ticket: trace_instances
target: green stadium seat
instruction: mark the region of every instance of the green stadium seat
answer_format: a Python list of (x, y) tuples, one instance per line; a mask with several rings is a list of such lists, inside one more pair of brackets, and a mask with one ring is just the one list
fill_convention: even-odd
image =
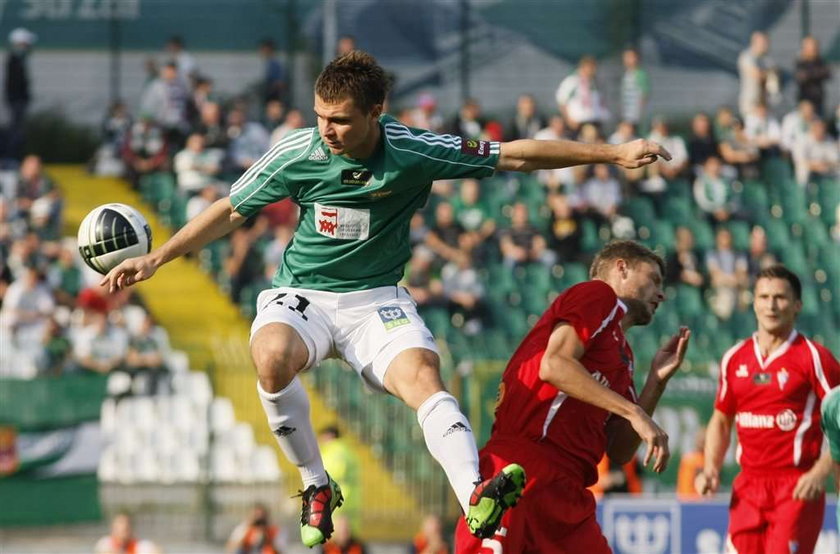
[(674, 301), (677, 311), (682, 321), (692, 321), (698, 316), (702, 315), (706, 308), (701, 292), (698, 288), (683, 284), (677, 286), (677, 294)]
[(750, 233), (750, 228), (749, 224), (743, 221), (730, 221), (727, 226), (732, 235), (733, 241), (733, 247), (737, 250), (747, 251), (749, 247)]
[(641, 225), (649, 225), (656, 220), (656, 213), (652, 202), (649, 198), (642, 196), (636, 196), (628, 199), (623, 203), (622, 208), (623, 213), (632, 219), (636, 224), (637, 228)]
[(583, 219), (582, 224), (582, 230), (581, 247), (584, 252), (592, 254), (599, 250), (602, 244), (597, 226), (591, 219)]
[(682, 223), (684, 226), (687, 222), (694, 236), (696, 248), (701, 251), (707, 251), (713, 249), (715, 244), (714, 232), (710, 224), (705, 219), (697, 218), (693, 218)]
[(666, 201), (665, 208), (665, 213), (662, 215), (675, 226), (683, 225), (687, 224), (695, 219), (693, 205), (691, 199), (679, 197), (671, 197)]
[(765, 184), (759, 181), (749, 181), (744, 184), (743, 197), (743, 203), (745, 208), (753, 214), (760, 214), (767, 213), (770, 204), (767, 191)]
[(784, 221), (778, 218), (769, 218), (764, 222), (764, 226), (767, 237), (767, 242), (771, 249), (778, 253), (782, 253), (791, 248), (791, 243), (790, 233), (788, 228)]

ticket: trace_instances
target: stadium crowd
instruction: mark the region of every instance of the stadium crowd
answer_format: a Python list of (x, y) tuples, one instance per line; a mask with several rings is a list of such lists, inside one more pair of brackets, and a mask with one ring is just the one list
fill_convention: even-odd
[[(634, 171), (598, 165), (537, 172), (532, 178), (500, 175), (487, 180), (436, 181), (428, 206), (411, 220), (413, 254), (404, 282), (422, 310), (447, 314), (443, 330), (468, 337), (512, 323), (500, 311), (518, 303), (524, 316), (538, 314), (549, 300), (545, 294), (529, 304), (527, 292), (504, 287), (506, 273), (521, 280), (540, 273), (559, 278), (585, 266), (598, 245), (611, 238), (636, 238), (661, 249), (668, 259), (667, 283), (678, 290), (696, 289), (712, 313), (723, 322), (748, 309), (750, 288), (760, 269), (782, 260), (810, 283), (825, 265), (825, 251), (840, 246), (840, 107), (826, 108), (824, 88), (830, 77), (815, 40), (807, 36), (792, 70), (798, 85), (795, 101), (782, 95), (779, 67), (768, 57), (768, 36), (756, 32), (738, 62), (741, 84), (737, 107), (722, 106), (713, 114), (695, 113), (688, 123), (659, 116), (650, 100), (650, 81), (638, 52), (630, 48), (623, 53), (624, 74), (618, 83), (602, 83), (595, 58), (585, 56), (556, 89), (556, 106), (539, 106), (530, 94), (519, 95), (509, 118), (485, 116), (479, 99), (469, 99), (448, 119), (432, 94), (422, 93), (410, 104), (390, 106), (404, 124), (480, 140), (555, 139), (618, 143), (644, 136), (663, 144), (673, 157)], [(26, 155), (13, 170), (0, 172), (0, 338), (5, 346), (0, 353), (0, 376), (29, 378), (73, 371), (128, 374), (131, 384), (123, 394), (152, 394), (166, 387), (166, 334), (128, 291), (109, 294), (97, 287), (98, 277), (80, 263), (73, 239), (63, 238), (62, 197), (36, 155)], [(119, 102), (110, 108), (102, 126), (103, 143), (89, 166), (97, 174), (124, 175), (174, 228), (181, 225), (228, 192), (229, 185), (278, 140), (309, 123), (303, 112), (288, 104), (286, 72), (270, 39), (259, 43), (266, 73), (259, 87), (236, 98), (222, 98), (177, 37), (168, 42), (161, 66), (149, 62), (149, 76), (137, 111)], [(197, 256), (247, 316), (253, 315), (254, 301), (281, 263), (296, 223), (296, 207), (287, 200), (271, 206), (228, 238), (213, 243)], [(440, 522), (430, 517), (415, 543), (417, 552), (447, 551), (439, 532)], [(787, 246), (798, 222), (801, 248), (817, 234), (824, 236), (798, 268)], [(783, 203), (790, 198), (801, 200), (808, 211), (798, 220)], [(620, 105), (607, 106), (603, 90), (619, 90)], [(828, 308), (834, 328), (840, 328), (840, 309)], [(827, 278), (840, 279), (840, 266), (834, 266)], [(779, 243), (779, 221), (783, 221), (785, 241)]]

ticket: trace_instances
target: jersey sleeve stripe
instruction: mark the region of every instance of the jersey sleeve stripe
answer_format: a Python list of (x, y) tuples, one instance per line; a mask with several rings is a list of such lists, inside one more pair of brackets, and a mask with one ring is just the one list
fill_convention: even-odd
[(280, 141), (238, 179), (231, 187), (231, 194), (240, 190), (247, 185), (252, 183), (263, 170), (281, 155), (297, 148), (307, 145), (311, 140), (314, 129), (308, 134), (304, 133), (287, 141)]
[(729, 363), (732, 357), (741, 347), (745, 341), (741, 340), (728, 350), (724, 355), (722, 359), (720, 368), (721, 376), (721, 388), (719, 392), (719, 400), (723, 400), (726, 396), (728, 388), (727, 373)]
[(808, 338), (805, 341), (810, 351), (812, 357), (814, 370), (818, 381), (823, 388), (824, 394), (827, 394), (831, 389), (824, 373), (821, 359), (817, 350), (813, 343)]
[(460, 142), (461, 138), (460, 136), (444, 133), (440, 134), (421, 130), (417, 133), (412, 132), (412, 129), (402, 124), (392, 122), (385, 125), (386, 132), (395, 133), (404, 133), (413, 138), (437, 139)]
[(807, 399), (803, 414), (803, 420), (796, 432), (793, 447), (793, 460), (794, 466), (798, 466), (800, 462), (802, 453), (802, 444), (805, 432), (811, 427), (812, 421), (812, 417), (815, 406), (816, 396), (812, 390)]
[[(440, 162), (452, 165), (460, 165), (469, 167), (484, 168), (493, 168), (496, 164), (486, 163), (482, 164), (480, 163), (476, 164), (463, 162), (458, 162), (437, 157), (429, 155), (413, 150), (397, 147), (386, 133), (386, 139), (391, 146), (393, 148), (398, 151), (411, 153), (430, 159)], [(487, 162), (492, 162), (492, 158), (487, 158)]]
[[(299, 154), (282, 165), (264, 180), (262, 184), (254, 189), (250, 194), (239, 202), (234, 207), (235, 211), (246, 202), (255, 194), (271, 181), (274, 176), (286, 167), (303, 156), (309, 148), (303, 148)], [(314, 135), (310, 135), (310, 142), (313, 136)]]
[(617, 313), (621, 306), (621, 300), (617, 301), (615, 306), (608, 316), (602, 320), (601, 324), (597, 330), (591, 335), (590, 340), (594, 339), (600, 332), (604, 330), (615, 317)]
[(428, 133), (417, 135), (412, 134), (407, 128), (391, 128), (386, 125), (386, 135), (392, 138), (399, 139), (404, 138), (426, 143), (425, 144), (446, 146), (455, 149), (461, 147), (461, 138), (450, 135), (435, 135)]

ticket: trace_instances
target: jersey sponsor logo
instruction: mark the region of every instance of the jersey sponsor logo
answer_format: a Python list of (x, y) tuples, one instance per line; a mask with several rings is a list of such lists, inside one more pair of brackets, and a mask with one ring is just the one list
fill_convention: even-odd
[(739, 427), (751, 429), (770, 429), (774, 428), (775, 422), (774, 416), (762, 414), (755, 414), (751, 412), (740, 412), (736, 414), (736, 421)]
[(447, 429), (443, 435), (444, 438), (453, 434), (457, 432), (467, 432), (472, 433), (471, 429), (461, 422), (455, 422)]
[(490, 144), (488, 141), (468, 139), (470, 140), (463, 140), (461, 146), (461, 152), (465, 154), (481, 157), (489, 157), (490, 153)]
[(313, 161), (327, 161), (328, 157), (324, 150), (319, 146), (309, 155), (308, 160)]
[(360, 170), (342, 170), (341, 177), (341, 182), (343, 185), (362, 186), (368, 185), (373, 176), (372, 171)]
[(366, 209), (359, 209), (324, 206), (315, 202), (315, 229), (317, 233), (334, 239), (349, 240), (365, 240), (369, 237), (370, 219), (370, 211)]
[(785, 431), (790, 431), (794, 429), (796, 425), (797, 421), (797, 417), (795, 413), (790, 409), (786, 409), (776, 415), (775, 420), (776, 424), (780, 430)]
[(378, 308), (377, 312), (386, 330), (389, 331), (397, 327), (409, 324), (410, 320), (402, 309), (397, 306), (385, 306)]
[(777, 380), (780, 390), (783, 390), (785, 386), (789, 379), (789, 374), (785, 367), (777, 372)]
[(766, 385), (770, 383), (772, 379), (772, 375), (770, 373), (760, 372), (761, 373), (756, 373), (753, 377), (754, 384), (759, 385)]
[(606, 388), (610, 388), (610, 381), (600, 371), (596, 371), (591, 374), (593, 378)]
[(748, 375), (748, 369), (746, 364), (740, 364), (737, 371), (736, 370), (735, 376), (740, 378), (747, 377)]

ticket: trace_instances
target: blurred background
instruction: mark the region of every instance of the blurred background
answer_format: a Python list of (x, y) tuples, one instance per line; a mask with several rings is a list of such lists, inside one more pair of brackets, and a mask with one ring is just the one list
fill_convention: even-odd
[[(641, 135), (663, 143), (675, 158), (635, 172), (599, 166), (436, 183), (428, 205), (411, 220), (414, 253), (404, 279), (443, 352), (443, 376), (467, 413), (480, 445), (489, 437), (498, 382), (506, 361), (532, 324), (561, 290), (586, 278), (591, 256), (610, 238), (636, 238), (668, 259), (667, 301), (649, 327), (630, 332), (641, 383), (655, 349), (683, 323), (695, 332), (687, 363), (662, 400), (656, 417), (672, 439), (673, 462), (663, 475), (602, 462), (599, 515), (615, 552), (721, 552), (726, 524), (726, 498), (697, 503), (689, 485), (702, 461), (702, 424), (711, 414), (721, 353), (754, 330), (750, 290), (755, 275), (764, 266), (783, 261), (804, 280), (801, 329), (840, 355), (840, 7), (835, 0), (428, 0), (0, 0), (0, 37), (5, 43), (4, 97), (0, 117), (0, 552), (90, 552), (131, 528), (151, 552), (232, 552), (256, 532), (272, 538), (282, 552), (298, 552), (298, 472), (281, 458), (258, 403), (246, 339), (257, 293), (268, 285), (296, 225), (296, 209), (289, 201), (270, 206), (240, 230), (167, 267), (137, 289), (109, 295), (79, 259), (74, 239), (80, 219), (99, 203), (122, 202), (138, 207), (150, 221), (156, 245), (228, 190), (231, 183), (273, 144), (294, 129), (314, 124), (311, 87), (323, 64), (349, 48), (372, 53), (393, 77), (387, 111), (408, 125), (489, 140), (570, 138), (587, 142), (623, 142)], [(373, 552), (444, 552), (459, 511), (441, 470), (427, 453), (414, 414), (392, 398), (370, 394), (346, 366), (329, 361), (304, 376), (328, 469), (348, 492), (341, 543), (365, 542)], [(831, 507), (818, 551), (836, 549), (836, 525)], [(737, 469), (730, 453), (726, 484)]]

